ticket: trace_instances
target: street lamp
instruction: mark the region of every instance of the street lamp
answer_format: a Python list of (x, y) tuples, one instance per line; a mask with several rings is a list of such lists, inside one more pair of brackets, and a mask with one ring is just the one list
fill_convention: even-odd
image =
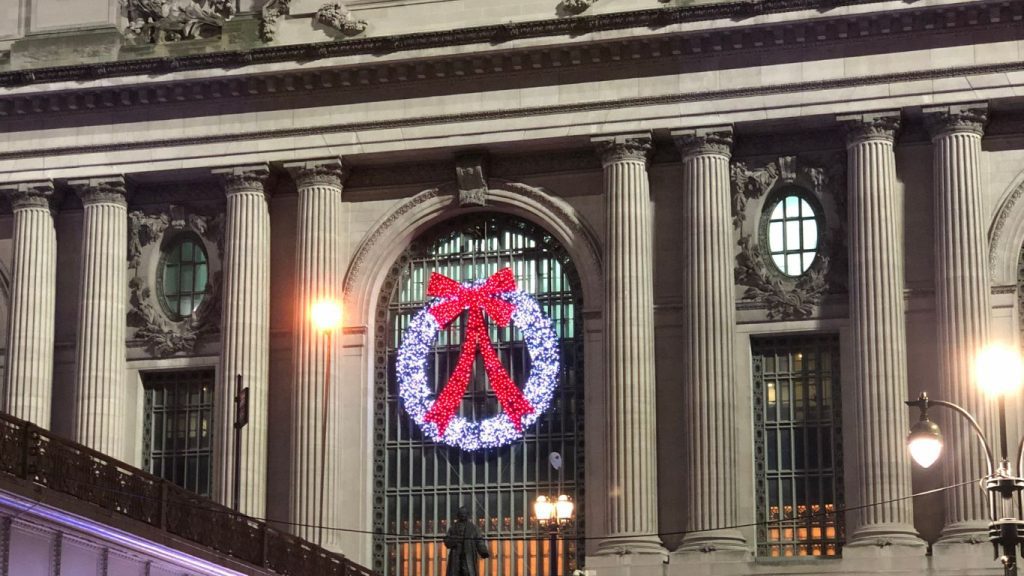
[(328, 407), (330, 384), (332, 349), (332, 335), (341, 322), (342, 313), (340, 305), (332, 299), (326, 299), (315, 302), (310, 309), (310, 320), (313, 327), (325, 336), (325, 365), (322, 412), (319, 501), (318, 539), (317, 544), (322, 547), (323, 525), (324, 527), (326, 452)]
[(542, 527), (547, 527), (549, 531), (549, 576), (558, 576), (558, 565), (557, 542), (560, 529), (570, 523), (573, 517), (575, 505), (568, 495), (561, 494), (554, 501), (543, 495), (539, 495), (534, 504), (534, 510), (535, 516)]
[(1002, 345), (991, 345), (981, 351), (975, 361), (975, 379), (983, 391), (998, 398), (1000, 459), (997, 467), (989, 442), (975, 417), (962, 407), (950, 402), (930, 399), (925, 392), (915, 401), (905, 401), (908, 406), (920, 408), (920, 418), (912, 427), (907, 437), (908, 449), (914, 461), (924, 468), (930, 467), (941, 455), (943, 441), (940, 427), (929, 419), (928, 409), (935, 406), (948, 408), (969, 422), (982, 446), (986, 458), (987, 472), (983, 485), (989, 496), (989, 536), (994, 548), (995, 558), (1003, 563), (1004, 576), (1015, 576), (1017, 572), (1017, 560), (1018, 548), (1024, 540), (1024, 503), (1021, 498), (1024, 480), (1020, 475), (1024, 466), (1024, 439), (1019, 443), (1016, 476), (1009, 462), (1005, 399), (1007, 394), (1019, 390), (1024, 379), (1024, 365), (1016, 351)]

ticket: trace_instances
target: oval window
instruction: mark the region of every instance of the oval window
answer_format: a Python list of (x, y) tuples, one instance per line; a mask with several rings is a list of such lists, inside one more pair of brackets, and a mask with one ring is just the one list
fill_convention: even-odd
[(192, 315), (202, 302), (206, 294), (208, 275), (207, 255), (202, 244), (197, 238), (187, 236), (173, 244), (165, 251), (162, 263), (161, 282), (163, 303), (172, 316), (181, 319)]
[(808, 270), (817, 254), (818, 246), (818, 228), (817, 215), (811, 205), (799, 195), (792, 194), (784, 197), (774, 205), (770, 212), (767, 237), (771, 260), (780, 271), (789, 276), (799, 276)]

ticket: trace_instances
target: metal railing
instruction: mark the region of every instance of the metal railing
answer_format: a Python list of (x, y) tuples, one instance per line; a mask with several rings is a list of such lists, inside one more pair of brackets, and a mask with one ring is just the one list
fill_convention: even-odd
[(373, 572), (341, 556), (190, 492), (172, 483), (42, 429), (31, 423), (0, 413), (0, 474), (16, 477), (126, 516), (236, 559), (288, 576), (374, 576)]

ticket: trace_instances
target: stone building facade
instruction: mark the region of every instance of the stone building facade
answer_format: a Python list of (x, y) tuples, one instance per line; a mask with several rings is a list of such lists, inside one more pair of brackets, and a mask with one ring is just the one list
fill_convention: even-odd
[[(440, 574), (444, 555), (439, 539), (459, 504), (468, 506), (490, 540), (486, 574), (545, 574), (550, 550), (530, 511), (535, 495), (562, 490), (577, 500), (577, 521), (557, 545), (560, 567), (603, 575), (886, 573), (995, 574), (987, 538), (982, 456), (968, 429), (941, 419), (948, 447), (936, 470), (912, 470), (903, 441), (911, 419), (903, 401), (922, 392), (962, 404), (990, 423), (993, 406), (973, 385), (972, 357), (988, 341), (1019, 344), (1020, 257), (1024, 236), (1024, 2), (1017, 0), (824, 1), (488, 0), (5, 0), (14, 7), (0, 23), (0, 265), (5, 411), (229, 504), (235, 480), (232, 430), (236, 376), (249, 388), (250, 419), (240, 445), (240, 507), (389, 575)], [(468, 452), (433, 442), (404, 409), (396, 363), (406, 327), (426, 302), (429, 273), (480, 282), (506, 265), (551, 318), (560, 347), (558, 386), (550, 408), (510, 446)], [(520, 333), (496, 331), (500, 357), (516, 379), (536, 368)], [(454, 366), (461, 330), (456, 324), (429, 351), (436, 390)], [(459, 413), (471, 419), (501, 411), (480, 367)], [(343, 327), (329, 337), (313, 328), (305, 310), (324, 296), (343, 302)], [(563, 458), (559, 472), (547, 463), (551, 451)]]

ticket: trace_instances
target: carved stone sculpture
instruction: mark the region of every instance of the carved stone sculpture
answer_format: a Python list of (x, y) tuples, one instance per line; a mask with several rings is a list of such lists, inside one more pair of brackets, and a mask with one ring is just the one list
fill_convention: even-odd
[(480, 206), (486, 206), (488, 190), (484, 169), (484, 157), (480, 155), (469, 155), (460, 157), (456, 160), (456, 174), (459, 191), (459, 202), (461, 206), (473, 205)]
[(142, 43), (157, 43), (215, 37), (219, 35), (225, 22), (231, 19), (235, 14), (234, 0), (120, 0), (127, 13), (128, 27), (125, 32), (127, 38)]
[(276, 37), (278, 22), (281, 17), (290, 14), (290, 5), (292, 0), (268, 0), (261, 10), (261, 19), (260, 32), (262, 40), (269, 42), (273, 41)]
[(562, 4), (566, 12), (573, 14), (579, 14), (585, 11), (598, 1), (596, 0), (563, 0)]
[(350, 10), (342, 3), (335, 1), (323, 5), (317, 11), (314, 18), (319, 22), (349, 36), (358, 34), (364, 31), (367, 27), (367, 21), (355, 18)]

